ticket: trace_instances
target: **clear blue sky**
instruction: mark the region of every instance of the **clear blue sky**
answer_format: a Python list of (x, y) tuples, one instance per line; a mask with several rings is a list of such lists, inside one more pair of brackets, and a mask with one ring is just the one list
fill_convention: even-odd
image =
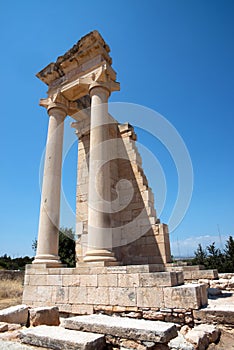
[[(188, 212), (179, 227), (171, 233), (172, 249), (173, 255), (188, 254), (194, 250), (198, 243), (208, 244), (214, 240), (219, 243), (217, 223), (224, 241), (228, 234), (234, 235), (234, 164), (233, 160), (234, 138), (234, 2), (225, 0), (155, 0), (81, 1), (73, 0), (65, 2), (60, 0), (20, 1), (0, 1), (0, 29), (1, 49), (0, 62), (1, 82), (0, 86), (1, 110), (1, 132), (0, 145), (1, 149), (0, 196), (0, 255), (5, 253), (15, 256), (33, 254), (31, 244), (37, 233), (40, 201), (39, 176), (40, 159), (45, 145), (48, 119), (45, 110), (38, 106), (39, 99), (46, 96), (46, 86), (35, 77), (36, 73), (71, 47), (84, 35), (97, 28), (110, 46), (114, 66), (121, 84), (121, 91), (112, 95), (111, 101), (129, 102), (143, 105), (159, 112), (173, 124), (187, 145), (192, 161), (194, 172), (194, 183), (193, 196)], [(177, 182), (176, 173), (165, 150), (139, 130), (139, 141), (152, 150), (158, 158), (166, 176), (168, 190), (165, 210), (162, 214), (162, 221), (167, 221), (172, 204), (175, 200)], [(73, 171), (67, 171), (64, 187), (73, 207), (75, 200), (75, 167)], [(157, 192), (157, 176), (152, 176), (153, 169), (145, 168), (151, 180), (151, 187)], [(71, 165), (75, 166), (75, 160), (71, 160)]]

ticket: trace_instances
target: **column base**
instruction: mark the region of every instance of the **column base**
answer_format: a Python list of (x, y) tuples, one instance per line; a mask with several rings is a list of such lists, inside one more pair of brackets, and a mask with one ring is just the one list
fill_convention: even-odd
[(98, 250), (91, 250), (87, 251), (85, 256), (83, 260), (85, 262), (96, 262), (107, 261), (111, 261), (115, 262), (116, 260), (113, 253), (111, 251), (105, 250), (100, 250), (96, 249)]
[(63, 265), (61, 261), (60, 260), (59, 256), (49, 255), (44, 254), (46, 255), (41, 254), (43, 255), (37, 255), (33, 261), (32, 260), (32, 264), (46, 264), (47, 267), (62, 267)]

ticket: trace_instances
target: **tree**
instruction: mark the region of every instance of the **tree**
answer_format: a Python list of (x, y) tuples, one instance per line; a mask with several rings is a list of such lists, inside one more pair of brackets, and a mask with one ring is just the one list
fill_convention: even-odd
[(215, 242), (214, 242), (208, 246), (207, 247), (208, 255), (207, 260), (207, 264), (210, 269), (219, 269), (219, 272), (223, 272), (223, 267), (224, 259), (223, 255), (220, 250), (220, 249), (215, 247)]
[(225, 246), (224, 252), (226, 259), (224, 264), (225, 272), (234, 272), (234, 240), (232, 236), (229, 236), (229, 238), (226, 243)]
[(73, 229), (63, 228), (59, 230), (59, 255), (62, 263), (67, 265), (67, 267), (75, 267), (76, 263), (75, 250), (75, 235)]
[[(60, 228), (59, 235), (59, 255), (62, 263), (66, 265), (68, 266), (66, 267), (75, 267), (76, 263), (75, 250), (75, 234), (72, 228)], [(37, 240), (35, 239), (32, 244), (32, 248), (36, 253), (37, 245)]]
[(199, 243), (197, 250), (195, 252), (194, 251), (195, 257), (192, 262), (194, 266), (195, 265), (202, 265), (206, 266), (206, 262), (207, 256), (206, 250), (203, 249), (201, 244)]

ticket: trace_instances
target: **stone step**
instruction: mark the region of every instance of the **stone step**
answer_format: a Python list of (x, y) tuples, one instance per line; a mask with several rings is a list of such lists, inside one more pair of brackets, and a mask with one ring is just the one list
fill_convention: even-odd
[(82, 316), (77, 316), (65, 319), (62, 322), (62, 326), (69, 329), (86, 331), (87, 332), (91, 332), (102, 334), (107, 334), (112, 336), (125, 338), (128, 339), (137, 339), (143, 341), (151, 341), (157, 343), (167, 343), (172, 339), (177, 336), (177, 332), (175, 324), (171, 323), (167, 323), (160, 321), (152, 321), (140, 319), (135, 319), (124, 317), (116, 317), (98, 314), (92, 314), (94, 315)]
[(196, 323), (200, 323), (198, 322), (205, 323), (214, 324), (234, 325), (234, 305), (222, 305), (218, 306), (211, 307), (209, 306), (205, 308), (203, 308), (199, 310), (193, 310), (193, 313)]
[(104, 349), (105, 345), (105, 339), (103, 335), (95, 333), (89, 333), (66, 329), (62, 327), (54, 326), (45, 326), (44, 325), (22, 330), (20, 333), (20, 337), (22, 342), (27, 344), (58, 350), (91, 350)]

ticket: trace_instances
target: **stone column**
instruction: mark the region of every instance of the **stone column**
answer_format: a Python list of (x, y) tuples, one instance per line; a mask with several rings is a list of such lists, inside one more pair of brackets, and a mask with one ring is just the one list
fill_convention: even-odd
[(47, 266), (54, 267), (61, 265), (61, 262), (58, 253), (60, 214), (60, 200), (61, 178), (62, 157), (63, 139), (64, 120), (67, 114), (67, 109), (65, 104), (55, 102), (49, 98), (41, 101), (40, 105), (47, 107), (49, 118), (49, 122), (45, 157), (43, 181), (42, 189), (41, 202), (37, 248), (37, 253), (33, 264), (47, 264)]
[[(116, 261), (114, 255), (111, 251), (112, 245), (112, 233), (110, 221), (110, 215), (107, 210), (110, 209), (110, 190), (110, 168), (108, 164), (108, 154), (110, 145), (104, 143), (109, 139), (108, 110), (108, 98), (110, 94), (110, 91), (107, 84), (95, 83), (90, 86), (91, 106), (90, 144), (89, 167), (89, 182), (88, 205), (88, 248), (83, 261), (89, 262), (102, 261)], [(107, 161), (104, 166), (105, 161)]]

